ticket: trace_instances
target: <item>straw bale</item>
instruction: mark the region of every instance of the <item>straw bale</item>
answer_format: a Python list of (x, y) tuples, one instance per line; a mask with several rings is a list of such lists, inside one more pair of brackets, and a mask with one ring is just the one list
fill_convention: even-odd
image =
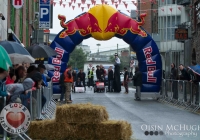
[(128, 122), (124, 121), (120, 121), (111, 120), (104, 122), (103, 122), (99, 124), (98, 125), (95, 130), (96, 132), (96, 136), (98, 139), (99, 140), (129, 140), (131, 139), (132, 131), (131, 126)]
[(70, 124), (57, 122), (53, 120), (49, 120), (51, 121), (46, 121), (32, 122), (30, 126), (30, 128), (28, 132), (29, 136), (33, 139), (54, 140), (105, 140), (130, 140), (132, 133), (131, 129), (131, 125), (129, 124), (125, 121), (108, 121), (100, 123), (94, 123), (96, 124), (91, 123), (85, 124)]
[(70, 126), (68, 124), (56, 123), (56, 121), (54, 120), (45, 120), (41, 121), (32, 121), (29, 128), (28, 133), (29, 136), (33, 139), (41, 139), (45, 140), (43, 139), (54, 140), (63, 140), (66, 136), (67, 135), (68, 137), (70, 130)]
[(58, 122), (75, 123), (98, 123), (103, 121), (107, 121), (109, 117), (105, 107), (103, 106), (97, 105), (93, 105), (89, 103), (87, 104), (68, 104), (60, 106), (59, 105), (56, 109), (56, 121)]

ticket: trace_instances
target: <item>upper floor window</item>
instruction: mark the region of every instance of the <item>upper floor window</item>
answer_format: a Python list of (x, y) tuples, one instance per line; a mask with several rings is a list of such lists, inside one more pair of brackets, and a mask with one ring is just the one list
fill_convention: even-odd
[(200, 23), (200, 1), (198, 1), (195, 3), (195, 8), (194, 17), (195, 23), (194, 21), (195, 24), (195, 28), (196, 26), (196, 25)]

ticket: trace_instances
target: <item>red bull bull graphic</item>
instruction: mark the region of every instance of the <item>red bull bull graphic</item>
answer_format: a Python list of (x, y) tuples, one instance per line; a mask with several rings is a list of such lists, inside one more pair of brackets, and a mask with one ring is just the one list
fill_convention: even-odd
[[(116, 12), (116, 13), (112, 15), (110, 19), (108, 21), (107, 28), (103, 31), (106, 32), (114, 32), (118, 34), (123, 36), (124, 35), (126, 34), (129, 29), (133, 34), (141, 35), (139, 36), (146, 37), (147, 35), (147, 33), (140, 28), (145, 22), (144, 18), (146, 17), (146, 13), (141, 14), (140, 17), (141, 18), (141, 22), (135, 21), (137, 20), (132, 19), (126, 15), (123, 14), (119, 12)], [(127, 22), (122, 22), (125, 21)]]
[(162, 63), (160, 54), (157, 46), (155, 42), (152, 38), (142, 27), (145, 23), (145, 17), (149, 15), (144, 14), (146, 13), (140, 15), (140, 21), (135, 20), (111, 7), (111, 6), (102, 4), (95, 6), (88, 11), (67, 22), (66, 21), (66, 17), (62, 15), (58, 16), (60, 23), (63, 28), (63, 30), (59, 33), (51, 44), (51, 46), (59, 54), (55, 57), (49, 58), (49, 63), (55, 65), (55, 71), (49, 71), (49, 75), (54, 83), (54, 93), (60, 93), (58, 84), (60, 73), (64, 72), (67, 66), (66, 65), (69, 59), (69, 55), (75, 48), (79, 44), (85, 39), (92, 37), (98, 40), (107, 40), (115, 36), (122, 39), (133, 48), (136, 53), (138, 61), (139, 69), (143, 74), (142, 81), (143, 83), (141, 91), (144, 92), (159, 92), (162, 78)]
[(59, 37), (61, 38), (65, 38), (66, 36), (75, 34), (77, 31), (81, 34), (79, 35), (85, 36), (91, 34), (93, 32), (101, 32), (103, 31), (99, 28), (98, 21), (92, 14), (88, 13), (85, 13), (70, 21), (66, 23), (65, 24), (66, 18), (66, 17), (62, 15), (59, 15), (58, 17), (60, 21), (61, 26), (66, 29), (64, 31), (60, 33)]

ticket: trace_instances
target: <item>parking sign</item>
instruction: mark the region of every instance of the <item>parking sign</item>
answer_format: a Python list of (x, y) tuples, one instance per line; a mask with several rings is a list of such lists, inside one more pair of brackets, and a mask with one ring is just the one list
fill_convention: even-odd
[(40, 13), (39, 20), (40, 18), (39, 23), (39, 28), (48, 29), (51, 27), (51, 9), (50, 0), (45, 1), (41, 0), (40, 1), (40, 7), (39, 5), (40, 9)]

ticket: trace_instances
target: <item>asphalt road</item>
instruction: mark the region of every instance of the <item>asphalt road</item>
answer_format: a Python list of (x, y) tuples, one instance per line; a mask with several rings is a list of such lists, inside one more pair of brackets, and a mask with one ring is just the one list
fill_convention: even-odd
[[(200, 140), (200, 115), (194, 114), (190, 112), (180, 109), (178, 109), (170, 105), (164, 104), (154, 100), (144, 99), (141, 101), (134, 101), (134, 95), (135, 89), (130, 89), (130, 94), (124, 94), (124, 88), (122, 87), (121, 93), (94, 93), (88, 87), (86, 93), (73, 93), (72, 95), (73, 103), (86, 103), (90, 102), (91, 103), (105, 106), (109, 114), (110, 120), (126, 120), (131, 124), (133, 133), (132, 138), (139, 140)], [(146, 135), (144, 134), (146, 130)]]

